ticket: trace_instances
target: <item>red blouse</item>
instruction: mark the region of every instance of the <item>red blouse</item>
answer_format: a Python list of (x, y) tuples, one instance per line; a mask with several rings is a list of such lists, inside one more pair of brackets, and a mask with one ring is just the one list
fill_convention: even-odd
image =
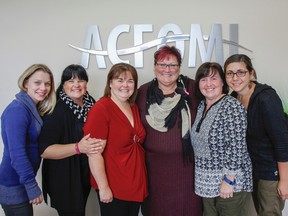
[[(146, 136), (146, 132), (141, 122), (138, 108), (136, 104), (131, 106), (134, 122), (134, 128), (128, 119), (120, 109), (109, 97), (99, 99), (90, 110), (85, 124), (83, 129), (85, 135), (90, 133), (91, 137), (99, 138), (107, 140), (107, 144), (103, 153), (103, 157), (105, 161), (105, 167), (109, 185), (115, 198), (122, 200), (131, 201), (142, 202), (148, 194), (147, 183), (147, 175), (145, 161), (145, 153), (142, 145)], [(94, 178), (91, 173), (91, 184), (93, 188), (98, 189), (98, 186)]]

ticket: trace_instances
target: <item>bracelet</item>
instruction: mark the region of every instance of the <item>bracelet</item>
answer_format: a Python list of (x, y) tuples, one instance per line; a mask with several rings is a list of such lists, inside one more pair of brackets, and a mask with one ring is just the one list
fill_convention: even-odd
[(74, 145), (76, 154), (80, 155), (81, 153), (79, 149), (78, 143), (75, 143), (75, 147)]
[(225, 174), (223, 180), (230, 185), (232, 185), (232, 186), (236, 184), (236, 179), (234, 179), (234, 181), (229, 180), (226, 176)]

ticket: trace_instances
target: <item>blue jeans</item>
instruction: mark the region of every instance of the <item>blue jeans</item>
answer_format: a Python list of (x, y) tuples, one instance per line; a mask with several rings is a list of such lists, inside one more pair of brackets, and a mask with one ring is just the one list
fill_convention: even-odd
[(33, 216), (33, 209), (32, 204), (28, 203), (30, 202), (24, 202), (26, 203), (22, 203), (13, 205), (5, 205), (1, 204), (2, 207), (4, 211), (6, 216)]

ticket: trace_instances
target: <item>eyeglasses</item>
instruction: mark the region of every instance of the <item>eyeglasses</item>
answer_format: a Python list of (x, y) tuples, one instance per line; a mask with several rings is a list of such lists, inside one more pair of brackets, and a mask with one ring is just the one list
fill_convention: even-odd
[(231, 78), (233, 78), (235, 74), (237, 77), (244, 77), (248, 71), (239, 70), (235, 72), (231, 71), (229, 71), (225, 73), (226, 77)]
[(175, 70), (179, 68), (179, 65), (177, 64), (168, 64), (160, 63), (156, 63), (156, 64), (159, 69), (163, 69), (163, 70), (167, 68), (167, 67), (172, 70)]

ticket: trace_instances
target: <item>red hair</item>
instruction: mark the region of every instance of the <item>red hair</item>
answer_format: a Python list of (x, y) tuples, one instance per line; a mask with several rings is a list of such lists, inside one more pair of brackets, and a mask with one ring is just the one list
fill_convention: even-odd
[(175, 56), (177, 60), (179, 66), (181, 66), (182, 60), (180, 51), (174, 46), (170, 46), (166, 45), (161, 47), (154, 53), (154, 65), (156, 65), (159, 60), (162, 60), (166, 58), (167, 57), (171, 56)]

